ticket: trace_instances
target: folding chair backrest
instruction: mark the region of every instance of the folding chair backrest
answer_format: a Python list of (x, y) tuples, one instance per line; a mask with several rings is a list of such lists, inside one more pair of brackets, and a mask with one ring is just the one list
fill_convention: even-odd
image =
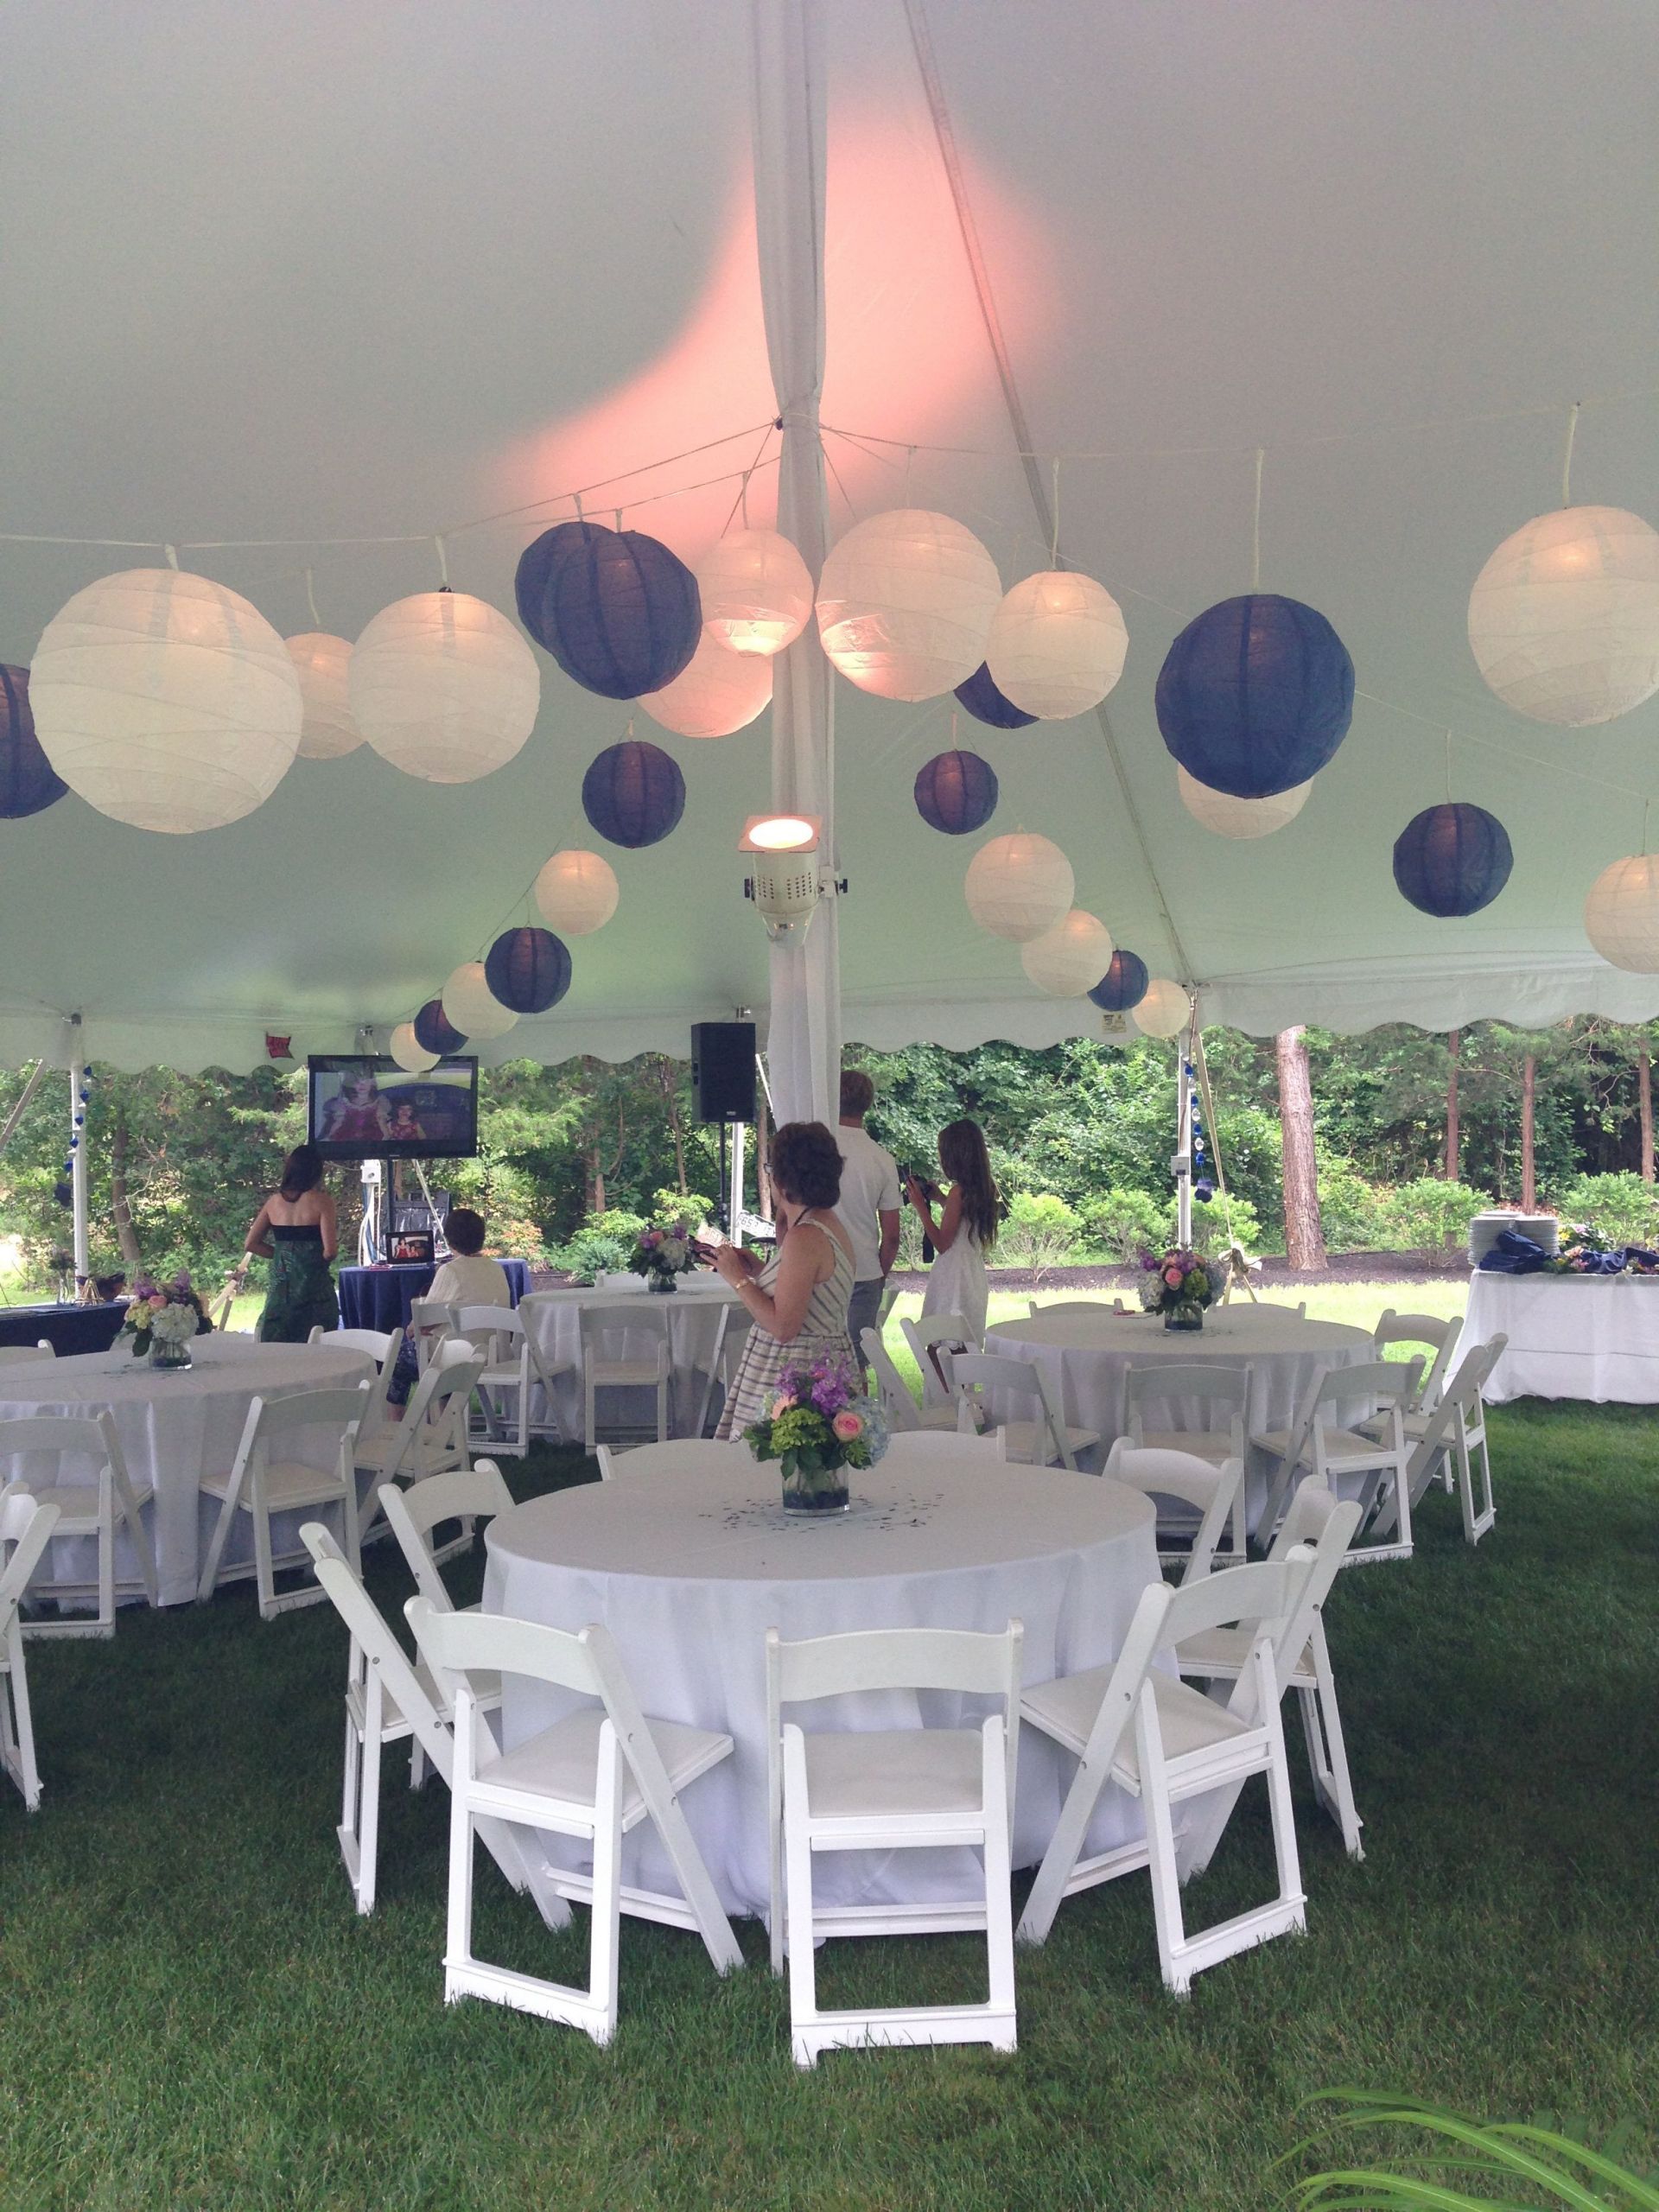
[(60, 1518), (60, 1508), (54, 1503), (41, 1503), (20, 1484), (13, 1484), (0, 1491), (0, 1649), (3, 1646), (17, 1608)]
[(508, 1307), (480, 1305), (461, 1306), (455, 1311), (455, 1338), (484, 1351), (492, 1363), (517, 1357), (517, 1343), (527, 1333), (525, 1324), (518, 1313)]
[(518, 1675), (602, 1700), (606, 1691), (593, 1654), (593, 1638), (607, 1635), (603, 1630), (588, 1629), (578, 1634), (501, 1615), (444, 1611), (434, 1606), (429, 1599), (418, 1595), (407, 1600), (404, 1610), (421, 1652), (440, 1681), (486, 1673)]
[(1432, 1409), (1438, 1402), (1446, 1370), (1463, 1326), (1461, 1315), (1449, 1319), (1429, 1314), (1386, 1309), (1379, 1318), (1372, 1337), (1379, 1351), (1389, 1344), (1403, 1343), (1430, 1346), (1434, 1355), (1425, 1373), (1420, 1370), (1420, 1382), (1414, 1402), (1414, 1408)]
[(470, 1471), (453, 1470), (426, 1477), (404, 1490), (393, 1484), (383, 1487), (379, 1503), (419, 1589), (440, 1611), (454, 1608), (429, 1541), (431, 1530), (444, 1522), (466, 1518), (484, 1520), (511, 1510), (514, 1502), (496, 1463), (482, 1459)]
[[(353, 1437), (363, 1417), (372, 1387), (367, 1380), (353, 1388), (301, 1392), (270, 1399), (254, 1397), (249, 1420), (254, 1424), (257, 1440), (267, 1446), (300, 1429), (322, 1426), (338, 1430), (342, 1443), (349, 1434)], [(256, 1440), (245, 1429), (245, 1448)]]
[(1249, 1397), (1249, 1368), (1167, 1363), (1128, 1368), (1126, 1374), (1126, 1398), (1131, 1408), (1147, 1402), (1220, 1404), (1242, 1411)]
[(662, 1308), (671, 1301), (645, 1295), (583, 1301), (578, 1310), (580, 1340), (584, 1358), (591, 1352), (598, 1359), (644, 1357), (647, 1338), (652, 1350), (668, 1344), (668, 1315)]
[(411, 1301), (410, 1327), (414, 1338), (417, 1363), (423, 1370), (439, 1349), (453, 1334), (454, 1310), (445, 1302), (426, 1299), (416, 1299)]
[(647, 1443), (629, 1449), (617, 1449), (600, 1444), (595, 1450), (602, 1480), (669, 1478), (709, 1470), (729, 1471), (739, 1459), (748, 1459), (747, 1447), (738, 1440), (721, 1441), (697, 1439), (678, 1439)]
[(100, 1465), (111, 1464), (120, 1452), (111, 1416), (106, 1412), (99, 1415), (62, 1416), (45, 1415), (0, 1419), (0, 1461), (27, 1452), (48, 1452), (61, 1459), (69, 1456), (90, 1459)]
[(1326, 1369), (1318, 1382), (1318, 1402), (1322, 1407), (1363, 1398), (1375, 1399), (1381, 1403), (1408, 1407), (1414, 1398), (1421, 1361), (1378, 1361)]
[(357, 1351), (372, 1358), (378, 1368), (395, 1354), (398, 1340), (396, 1334), (356, 1327), (326, 1330), (320, 1327), (313, 1328), (308, 1341), (313, 1344), (335, 1349)]
[(321, 1522), (307, 1522), (300, 1529), (301, 1539), (313, 1559), (317, 1579), (347, 1628), (356, 1649), (378, 1667), (394, 1704), (447, 1780), (451, 1762), (447, 1718), (435, 1702), (398, 1641), (330, 1532)]
[(1124, 1313), (1126, 1309), (1122, 1299), (1115, 1297), (1109, 1301), (1103, 1300), (1055, 1300), (1046, 1303), (1037, 1299), (1028, 1300), (1029, 1318), (1051, 1315), (1087, 1314), (1096, 1315)]
[(1298, 1544), (1317, 1545), (1339, 1503), (1335, 1495), (1317, 1477), (1309, 1476), (1298, 1485), (1275, 1535), (1268, 1555), (1271, 1560), (1281, 1560)]
[(933, 1405), (947, 1402), (951, 1393), (953, 1356), (959, 1351), (978, 1350), (979, 1341), (963, 1316), (938, 1314), (914, 1319), (901, 1319), (899, 1328), (916, 1361), (924, 1387), (924, 1404)]
[(893, 1433), (920, 1430), (920, 1419), (914, 1397), (893, 1363), (879, 1330), (867, 1325), (861, 1332), (860, 1341), (865, 1361), (874, 1373), (879, 1397)]
[[(1293, 1587), (1274, 1638), (1274, 1664), (1281, 1687), (1306, 1649), (1318, 1614), (1330, 1592), (1364, 1515), (1360, 1503), (1351, 1500), (1338, 1502), (1317, 1484), (1304, 1484), (1292, 1504), (1267, 1564), (1294, 1569), (1306, 1566), (1307, 1571)], [(1294, 1541), (1285, 1542), (1285, 1535), (1298, 1519), (1298, 1503), (1307, 1494), (1300, 1518), (1304, 1533)]]
[(1006, 1463), (1006, 1434), (1001, 1428), (988, 1434), (918, 1428), (890, 1433), (885, 1459), (901, 1466), (921, 1461), (981, 1461), (996, 1465)]
[[(1507, 1346), (1507, 1337), (1500, 1332), (1486, 1342), (1470, 1348), (1444, 1386), (1438, 1403), (1429, 1412), (1425, 1430), (1415, 1448), (1419, 1460), (1448, 1446), (1454, 1438), (1459, 1410), (1463, 1413), (1465, 1429), (1480, 1427), (1484, 1414), (1483, 1392), (1485, 1385)], [(14, 1424), (0, 1424), (0, 1451), (4, 1451), (6, 1436)]]
[(1043, 1370), (1033, 1363), (1006, 1355), (968, 1352), (952, 1357), (952, 1371), (960, 1403), (983, 1406), (981, 1392), (989, 1389), (1008, 1392), (1022, 1397), (1030, 1405), (1034, 1421), (1047, 1430), (1054, 1456), (1065, 1459), (1065, 1431), (1050, 1399)]

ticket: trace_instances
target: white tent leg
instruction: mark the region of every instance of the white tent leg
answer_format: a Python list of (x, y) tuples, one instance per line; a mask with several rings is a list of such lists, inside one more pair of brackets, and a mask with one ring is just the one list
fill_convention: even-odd
[(1190, 1025), (1182, 1030), (1177, 1041), (1178, 1058), (1178, 1132), (1176, 1154), (1173, 1163), (1177, 1181), (1177, 1244), (1185, 1250), (1192, 1246), (1192, 1079), (1186, 1071), (1192, 1060), (1192, 1030)]

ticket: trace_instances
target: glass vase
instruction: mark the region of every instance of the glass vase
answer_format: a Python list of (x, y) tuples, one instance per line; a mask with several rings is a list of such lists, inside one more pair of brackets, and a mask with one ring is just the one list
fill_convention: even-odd
[(189, 1369), (193, 1363), (188, 1344), (164, 1342), (152, 1334), (149, 1359), (151, 1369), (160, 1370), (178, 1370)]
[(849, 1501), (845, 1465), (826, 1469), (817, 1464), (814, 1454), (785, 1453), (780, 1463), (782, 1477), (782, 1501), (785, 1510), (791, 1514), (810, 1515), (846, 1511)]
[(1166, 1331), (1196, 1332), (1202, 1331), (1204, 1325), (1204, 1308), (1199, 1305), (1190, 1301), (1178, 1304), (1166, 1312), (1164, 1319)]
[(658, 1271), (651, 1273), (647, 1278), (647, 1287), (651, 1293), (659, 1294), (674, 1294), (677, 1287), (677, 1280), (675, 1275)]

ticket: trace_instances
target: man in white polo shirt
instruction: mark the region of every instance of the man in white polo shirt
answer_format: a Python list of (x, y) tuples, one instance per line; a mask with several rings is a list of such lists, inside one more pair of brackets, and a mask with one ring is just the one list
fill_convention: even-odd
[(840, 1119), (836, 1137), (843, 1164), (841, 1193), (836, 1211), (851, 1242), (856, 1278), (849, 1311), (849, 1332), (856, 1354), (862, 1363), (861, 1330), (876, 1325), (884, 1287), (899, 1248), (901, 1198), (896, 1161), (863, 1129), (864, 1118), (874, 1103), (874, 1087), (869, 1077), (859, 1071), (843, 1071), (840, 1084)]

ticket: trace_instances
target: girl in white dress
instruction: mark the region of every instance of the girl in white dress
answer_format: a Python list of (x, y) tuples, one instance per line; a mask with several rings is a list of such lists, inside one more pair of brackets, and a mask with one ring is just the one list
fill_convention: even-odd
[(912, 1177), (908, 1186), (909, 1201), (937, 1251), (922, 1306), (922, 1316), (955, 1314), (965, 1319), (976, 1344), (983, 1339), (989, 1295), (985, 1256), (995, 1243), (1001, 1208), (983, 1134), (977, 1122), (963, 1118), (948, 1125), (940, 1134), (938, 1145), (939, 1164), (951, 1187), (936, 1219), (925, 1187)]

